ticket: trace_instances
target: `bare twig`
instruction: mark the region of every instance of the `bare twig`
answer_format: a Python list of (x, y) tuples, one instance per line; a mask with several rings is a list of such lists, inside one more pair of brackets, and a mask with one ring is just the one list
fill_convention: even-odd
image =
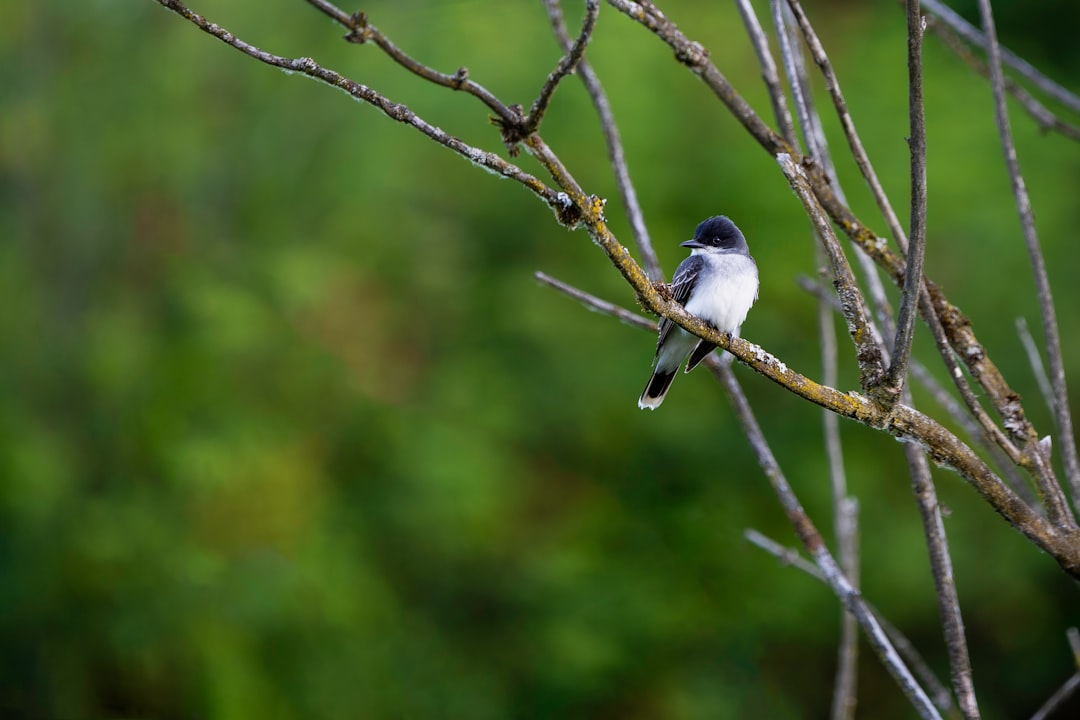
[[(1043, 131), (1055, 131), (1072, 140), (1080, 140), (1080, 127), (1065, 121), (1046, 107), (1021, 86), (1009, 77), (1005, 77), (1005, 89), (1038, 124)], [(930, 15), (927, 26), (964, 62), (983, 77), (990, 78), (989, 66), (980, 58), (975, 55), (961, 37), (951, 27), (936, 17)]]
[[(951, 694), (948, 689), (938, 678), (907, 637), (888, 621), (878, 610), (868, 603), (870, 609), (878, 620), (900, 655), (927, 689), (936, 707), (943, 713), (952, 714), (954, 708)], [(816, 566), (804, 559), (797, 549), (785, 546), (753, 529), (746, 529), (743, 536), (753, 544), (777, 558), (782, 564), (792, 566), (820, 580), (825, 581)]]
[[(824, 411), (823, 416), (823, 434), (830, 472), (834, 513), (834, 529), (841, 568), (854, 587), (859, 588), (857, 501), (848, 497), (838, 418), (835, 414)], [(845, 611), (842, 615), (837, 669), (834, 686), (831, 716), (834, 720), (848, 720), (854, 717), (857, 699), (858, 628), (854, 617)], [(825, 296), (818, 299), (818, 318), (822, 363), (822, 380), (826, 385), (837, 386), (837, 347), (832, 308)]]
[(953, 575), (952, 564), (941, 513), (928, 464), (923, 449), (908, 444), (905, 449), (912, 481), (912, 486), (923, 523), (932, 574), (936, 590), (950, 665), (950, 674), (961, 712), (966, 720), (974, 720), (980, 717), (972, 677), (972, 671), (958, 596)]
[(926, 234), (926, 145), (922, 91), (922, 67), (921, 58), (924, 24), (920, 11), (919, 0), (907, 0), (907, 10), (910, 135), (909, 139), (911, 174), (910, 182), (911, 192), (910, 233), (904, 284), (893, 350), (893, 359), (886, 373), (886, 382), (890, 391), (898, 395), (906, 379), (907, 367), (913, 341), (914, 327), (923, 280)]
[[(1076, 112), (1080, 113), (1080, 98), (1042, 73), (1036, 68), (1006, 48), (999, 46), (1001, 61), (1056, 101)], [(988, 47), (987, 35), (969, 23), (965, 19), (939, 0), (922, 0), (925, 7), (939, 20), (969, 42), (984, 49)]]
[[(824, 137), (816, 120), (816, 116), (810, 109), (811, 97), (801, 60), (801, 55), (787, 19), (787, 11), (784, 5), (784, 0), (771, 0), (771, 10), (773, 23), (777, 36), (782, 63), (791, 89), (796, 116), (803, 135), (806, 154), (822, 162), (826, 162), (821, 156)], [(829, 176), (835, 178), (835, 174), (830, 166), (825, 166), (826, 172)]]
[(652, 332), (656, 332), (657, 326), (656, 321), (592, 295), (537, 270), (534, 274), (535, 279), (565, 294), (581, 303), (589, 310), (612, 316), (626, 324)]
[(858, 168), (863, 176), (888, 227), (902, 252), (907, 252), (907, 238), (896, 214), (892, 207), (874, 170), (856, 129), (838, 80), (822, 44), (807, 17), (800, 3), (796, 0), (788, 0), (788, 4), (798, 24), (815, 63), (819, 66), (836, 110), (850, 150)]
[(1075, 672), (1065, 682), (1039, 709), (1036, 713), (1031, 716), (1031, 720), (1047, 720), (1067, 701), (1072, 697), (1080, 686), (1080, 672)]
[(737, 6), (746, 28), (762, 71), (762, 77), (769, 95), (773, 113), (782, 136), (793, 148), (798, 146), (790, 113), (775, 61), (770, 51), (767, 37), (762, 28), (750, 0), (737, 0)]
[(576, 40), (565, 52), (556, 67), (549, 75), (525, 120), (523, 131), (527, 133), (535, 132), (539, 126), (556, 88), (561, 80), (574, 71), (582, 59), (595, 27), (599, 10), (599, 0), (586, 0), (586, 10), (581, 30)]
[[(834, 686), (831, 716), (834, 720), (846, 720), (855, 717), (857, 701), (859, 647), (858, 642), (858, 626), (855, 616), (845, 611), (842, 616), (840, 638), (838, 645), (838, 663)], [(845, 495), (835, 502), (835, 532), (838, 543), (838, 554), (843, 571), (855, 588), (859, 588), (858, 543), (858, 501)]]
[[(586, 59), (582, 58), (578, 66), (578, 72), (597, 113), (604, 136), (609, 158), (615, 177), (617, 187), (637, 246), (642, 256), (643, 265), (650, 279), (654, 281), (664, 281), (664, 274), (651, 241), (634, 185), (631, 179), (622, 144), (612, 109), (598, 77)], [(563, 17), (559, 0), (545, 0), (549, 18), (555, 33), (565, 53), (570, 50), (571, 42)]]
[(883, 370), (881, 352), (874, 340), (864, 298), (856, 283), (850, 267), (837, 240), (830, 221), (819, 204), (801, 167), (794, 162), (789, 154), (782, 153), (776, 158), (789, 183), (802, 203), (829, 258), (833, 274), (833, 280), (849, 332), (856, 348), (856, 355), (860, 370), (860, 382), (864, 390), (871, 390), (879, 385)]
[(1003, 75), (1001, 65), (1001, 50), (998, 44), (992, 11), (989, 0), (979, 0), (980, 14), (985, 34), (994, 100), (994, 109), (1002, 147), (1033, 271), (1042, 319), (1050, 374), (1055, 400), (1054, 410), (1057, 421), (1059, 446), (1067, 479), (1071, 487), (1074, 503), (1080, 509), (1080, 459), (1077, 455), (1055, 308), (1044, 261), (1037, 237), (1032, 209), (1025, 182), (1021, 173), (1005, 104)]
[(397, 63), (423, 79), (445, 87), (465, 92), (478, 98), (505, 123), (513, 123), (519, 121), (519, 115), (508, 106), (497, 99), (492, 93), (482, 86), (469, 79), (467, 69), (461, 68), (452, 74), (441, 73), (419, 62), (401, 50), (384, 35), (368, 19), (365, 13), (360, 12), (350, 15), (325, 0), (306, 0), (311, 4), (349, 30), (345, 37), (349, 42), (363, 44), (369, 41), (373, 42)]
[(1052, 388), (1044, 366), (1037, 346), (1028, 328), (1026, 319), (1019, 316), (1016, 320), (1017, 332), (1027, 355), (1034, 376), (1048, 408), (1054, 412), (1055, 401)]

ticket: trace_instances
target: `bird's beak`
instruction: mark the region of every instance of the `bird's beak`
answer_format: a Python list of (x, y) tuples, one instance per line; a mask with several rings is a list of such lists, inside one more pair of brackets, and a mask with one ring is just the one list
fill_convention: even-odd
[(694, 248), (701, 248), (705, 247), (702, 243), (695, 239), (692, 239), (679, 244), (683, 247)]

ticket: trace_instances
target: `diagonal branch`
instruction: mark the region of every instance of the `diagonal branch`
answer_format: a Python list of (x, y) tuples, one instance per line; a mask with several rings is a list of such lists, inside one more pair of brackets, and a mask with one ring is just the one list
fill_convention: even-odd
[[(1080, 98), (1042, 73), (1036, 68), (1006, 48), (999, 46), (1000, 60), (1030, 82), (1041, 91), (1071, 110), (1080, 113)], [(973, 45), (986, 49), (989, 45), (987, 34), (981, 31), (939, 0), (922, 0), (925, 7), (941, 22)]]
[(1043, 324), (1051, 381), (1055, 399), (1054, 408), (1058, 431), (1058, 438), (1067, 478), (1072, 490), (1074, 504), (1080, 509), (1080, 467), (1068, 398), (1064, 365), (1055, 308), (1044, 261), (1036, 232), (1033, 213), (1025, 182), (1021, 173), (1005, 104), (1003, 75), (1001, 65), (1001, 52), (997, 39), (992, 11), (989, 0), (979, 0), (980, 13), (986, 37), (994, 100), (994, 109), (1002, 147), (1033, 272)]
[(776, 63), (769, 48), (768, 40), (758, 19), (750, 0), (737, 0), (737, 6), (746, 28), (762, 71), (762, 78), (765, 83), (780, 133), (792, 148), (797, 147), (797, 141), (791, 115), (787, 105), (784, 89), (781, 84)]
[[(936, 676), (931, 668), (908, 639), (873, 606), (869, 605), (870, 609), (874, 614), (901, 656), (926, 688), (938, 710), (952, 717), (954, 711), (951, 694)], [(748, 529), (743, 533), (746, 540), (778, 559), (782, 564), (792, 566), (819, 580), (824, 581), (818, 568), (801, 556), (795, 548), (785, 546), (753, 529)]]
[[(1038, 124), (1043, 131), (1056, 131), (1070, 140), (1080, 141), (1080, 127), (1060, 118), (1010, 77), (1005, 76), (1005, 89)], [(964, 62), (975, 71), (986, 78), (990, 78), (990, 67), (980, 58), (976, 56), (953, 29), (939, 18), (931, 16), (927, 26)]]
[(554, 70), (549, 75), (526, 117), (522, 131), (527, 134), (537, 130), (557, 87), (561, 80), (574, 71), (581, 61), (596, 24), (599, 10), (599, 0), (587, 0), (585, 16), (580, 33), (572, 45), (567, 49)]
[[(631, 179), (619, 133), (610, 104), (598, 77), (587, 60), (583, 58), (578, 65), (578, 72), (599, 118), (615, 180), (637, 246), (641, 254), (646, 272), (652, 281), (663, 281), (664, 274), (651, 241), (634, 185)], [(572, 45), (563, 17), (559, 0), (545, 0), (550, 21), (564, 52), (568, 52)]]
[(881, 352), (874, 338), (865, 301), (855, 281), (853, 274), (829, 220), (817, 200), (802, 168), (793, 161), (790, 155), (781, 152), (776, 159), (811, 220), (829, 258), (833, 273), (833, 281), (848, 329), (856, 348), (856, 355), (860, 370), (860, 383), (863, 389), (871, 393), (880, 385), (883, 369)]
[(344, 36), (347, 41), (358, 44), (373, 42), (397, 63), (423, 79), (442, 86), (465, 92), (478, 98), (505, 123), (513, 123), (519, 120), (519, 115), (482, 86), (469, 79), (467, 69), (461, 67), (453, 74), (441, 73), (419, 62), (400, 49), (375, 26), (369, 22), (367, 14), (360, 12), (350, 15), (325, 0), (306, 0), (350, 31)]

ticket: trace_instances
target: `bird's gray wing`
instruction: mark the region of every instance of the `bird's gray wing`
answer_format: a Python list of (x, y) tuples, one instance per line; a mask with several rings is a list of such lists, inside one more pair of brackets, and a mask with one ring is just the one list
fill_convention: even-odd
[[(691, 255), (682, 262), (677, 268), (671, 284), (671, 289), (674, 301), (684, 306), (689, 299), (701, 271), (705, 264), (704, 258), (696, 255)], [(657, 354), (675, 324), (667, 318), (661, 318), (658, 328)]]

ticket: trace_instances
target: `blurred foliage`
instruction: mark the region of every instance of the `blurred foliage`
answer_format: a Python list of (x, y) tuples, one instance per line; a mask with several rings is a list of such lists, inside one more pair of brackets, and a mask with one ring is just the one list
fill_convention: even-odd
[[(0, 715), (39, 718), (822, 718), (831, 698), (839, 608), (823, 585), (775, 562), (741, 540), (747, 526), (795, 542), (717, 385), (703, 372), (678, 380), (663, 410), (649, 415), (634, 407), (653, 352), (653, 337), (584, 310), (532, 281), (537, 268), (631, 307), (634, 297), (583, 234), (567, 234), (526, 190), (484, 174), (410, 130), (323, 87), (259, 66), (150, 2), (15, 3), (0, 27), (0, 238), (0, 479)], [(661, 43), (605, 5), (589, 56), (609, 91), (653, 237), (669, 270), (698, 220), (723, 211), (744, 228), (762, 272), (762, 292), (743, 333), (811, 376), (819, 372), (814, 304), (792, 282), (815, 267), (808, 227), (777, 168)], [(989, 90), (931, 37), (926, 43), (930, 207), (929, 272), (967, 314), (1041, 429), (1052, 427), (1013, 329), (1018, 315), (1039, 327), (1030, 274), (996, 140)], [(938, 474), (982, 706), (988, 719), (1030, 714), (1073, 669), (1063, 630), (1078, 621), (1075, 586), (951, 474)], [(558, 56), (541, 3), (480, 0), (400, 3), (373, 0), (363, 9), (397, 44), (438, 69), (460, 68), (507, 101), (528, 104)], [(860, 502), (866, 595), (947, 674), (931, 581), (900, 449), (887, 437), (844, 423), (849, 483)], [(401, 102), (462, 139), (504, 153), (478, 102), (411, 78), (374, 49), (341, 43), (342, 31), (303, 3), (235, 1), (194, 6), (253, 44), (282, 55), (310, 55)], [(892, 3), (810, 3), (865, 142), (899, 208), (908, 194), (903, 15)], [(1079, 286), (1072, 281), (1080, 148), (1039, 130), (1014, 107), (1013, 123), (1057, 297), (1071, 387), (1080, 392)], [(746, 371), (738, 372), (787, 475), (824, 532), (832, 528), (819, 411)], [(585, 92), (572, 78), (560, 88), (543, 133), (588, 190), (608, 198), (608, 218), (625, 244), (631, 241)], [(769, 105), (732, 3), (664, 3), (762, 113)], [(1000, 22), (1005, 42), (1026, 50), (1057, 41), (1044, 55), (1056, 77), (1076, 77), (1075, 6), (1033, 24)], [(860, 716), (899, 719), (912, 713), (865, 647), (860, 675)], [(853, 167), (839, 168), (855, 208), (881, 228)], [(841, 387), (855, 388), (857, 373), (845, 354)], [(933, 363), (933, 348), (923, 334), (916, 351)]]

